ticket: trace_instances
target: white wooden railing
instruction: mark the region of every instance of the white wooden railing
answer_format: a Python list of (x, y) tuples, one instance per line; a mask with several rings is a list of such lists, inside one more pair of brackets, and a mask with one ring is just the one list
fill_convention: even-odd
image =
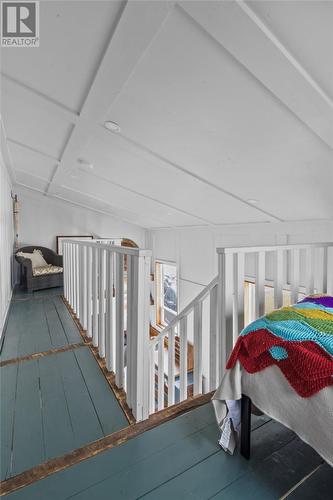
[[(158, 367), (157, 386), (157, 406), (155, 389), (150, 396), (150, 413), (175, 403), (175, 366), (174, 359), (175, 339), (178, 335), (180, 346), (179, 377), (180, 381), (180, 402), (188, 397), (188, 381), (186, 361), (187, 343), (190, 331), (193, 344), (193, 396), (216, 389), (224, 373), (226, 362), (240, 332), (245, 327), (245, 317), (249, 323), (265, 313), (265, 291), (269, 287), (273, 289), (275, 308), (282, 307), (283, 290), (290, 291), (290, 303), (296, 302), (302, 294), (325, 293), (333, 294), (333, 243), (318, 244), (231, 248), (218, 248), (218, 275), (159, 335), (151, 340), (151, 379), (155, 376), (152, 364)], [(251, 284), (251, 297), (245, 302), (245, 284)], [(206, 371), (202, 370), (206, 356)]]
[[(100, 357), (105, 358), (107, 370), (114, 372), (117, 387), (125, 389), (126, 401), (137, 421), (148, 418), (148, 390), (149, 378), (148, 373), (150, 294), (150, 270), (151, 252), (147, 250), (113, 246), (109, 242), (64, 240), (64, 295), (94, 346), (98, 348)], [(125, 258), (127, 269), (125, 273)]]
[[(217, 249), (219, 274), (219, 339), (221, 339), (219, 347), (219, 379), (223, 375), (226, 362), (240, 332), (244, 327), (244, 283), (252, 278), (254, 285), (254, 303), (253, 312), (249, 316), (249, 322), (265, 314), (265, 286), (269, 285), (273, 288), (274, 298), (274, 309), (283, 306), (283, 290), (290, 290), (290, 304), (297, 302), (300, 295), (319, 293), (326, 293), (333, 294), (333, 243), (318, 243), (320, 244), (264, 246), (260, 247), (222, 248)], [(249, 277), (249, 268), (252, 268), (252, 276)]]
[[(265, 296), (268, 287), (273, 290), (275, 308), (283, 305), (283, 293), (288, 290), (290, 303), (296, 302), (302, 295), (316, 292), (333, 294), (333, 243), (255, 247), (227, 248), (218, 248), (218, 275), (191, 303), (186, 306), (158, 336), (150, 338), (149, 323), (150, 263), (151, 251), (112, 246), (104, 242), (66, 240), (64, 244), (64, 292), (66, 298), (96, 347), (101, 357), (105, 357), (107, 370), (115, 372), (116, 385), (125, 390), (127, 403), (137, 421), (147, 418), (150, 414), (188, 398), (191, 393), (195, 396), (215, 389), (224, 373), (227, 358), (245, 323), (253, 320), (265, 313)], [(193, 369), (188, 370), (188, 344), (193, 344)], [(251, 299), (244, 300), (246, 286), (251, 283)], [(127, 279), (124, 280), (124, 256), (127, 260)], [(176, 363), (176, 343), (179, 351)]]
[[(217, 293), (218, 277), (216, 277), (198, 296), (183, 309), (157, 337), (153, 337), (150, 342), (150, 355), (151, 379), (155, 380), (155, 366), (158, 366), (157, 385), (157, 406), (155, 385), (151, 384), (152, 391), (150, 397), (150, 414), (165, 407), (165, 379), (167, 374), (167, 406), (175, 404), (175, 341), (177, 335), (179, 343), (179, 368), (178, 372), (179, 392), (179, 398), (177, 402), (182, 401), (188, 398), (188, 369), (187, 365), (188, 345), (190, 332), (193, 345), (193, 395), (203, 394), (203, 368), (202, 363), (203, 321), (203, 304), (209, 301), (210, 313), (210, 333), (211, 343), (210, 348), (211, 370), (214, 375), (217, 360), (216, 355), (215, 343), (217, 336)], [(211, 381), (211, 386), (217, 384), (212, 374)], [(167, 340), (167, 350), (164, 348)]]

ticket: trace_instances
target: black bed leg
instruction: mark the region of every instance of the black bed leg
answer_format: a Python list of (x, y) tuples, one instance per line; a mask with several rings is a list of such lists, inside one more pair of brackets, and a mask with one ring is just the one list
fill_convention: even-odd
[(245, 395), (242, 395), (241, 404), (241, 440), (240, 449), (241, 455), (248, 459), (250, 458), (250, 442), (251, 420), (251, 399)]

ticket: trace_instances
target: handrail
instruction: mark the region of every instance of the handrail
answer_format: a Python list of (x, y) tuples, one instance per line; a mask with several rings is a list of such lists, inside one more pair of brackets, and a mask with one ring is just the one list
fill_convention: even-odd
[(169, 332), (180, 320), (189, 314), (194, 307), (196, 303), (203, 301), (209, 293), (218, 283), (218, 275), (189, 303), (167, 326), (159, 334), (151, 339), (151, 343), (155, 344)]
[(75, 244), (76, 245), (83, 246), (87, 247), (87, 246), (95, 248), (108, 250), (109, 252), (113, 252), (121, 254), (129, 255), (144, 256), (151, 256), (153, 251), (146, 249), (134, 248), (130, 247), (126, 247), (95, 242), (94, 240), (85, 240), (63, 239), (63, 243)]
[(333, 242), (325, 242), (323, 243), (297, 244), (293, 244), (283, 245), (285, 244), (277, 245), (268, 245), (252, 247), (243, 246), (237, 247), (225, 247), (217, 248), (216, 251), (219, 254), (247, 253), (262, 252), (272, 252), (276, 250), (298, 250), (312, 248), (328, 248), (333, 246)]

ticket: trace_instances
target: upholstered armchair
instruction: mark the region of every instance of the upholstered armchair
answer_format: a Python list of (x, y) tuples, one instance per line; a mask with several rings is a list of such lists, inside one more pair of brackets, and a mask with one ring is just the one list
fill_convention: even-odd
[[(36, 290), (54, 287), (58, 287), (63, 286), (63, 259), (61, 255), (58, 255), (50, 249), (39, 246), (27, 246), (21, 248), (16, 251), (15, 256), (16, 261), (20, 263), (21, 267), (21, 284), (26, 286), (27, 290), (30, 292)], [(28, 254), (33, 254), (34, 250), (39, 250), (48, 266), (34, 267), (31, 259), (16, 255), (21, 252)]]

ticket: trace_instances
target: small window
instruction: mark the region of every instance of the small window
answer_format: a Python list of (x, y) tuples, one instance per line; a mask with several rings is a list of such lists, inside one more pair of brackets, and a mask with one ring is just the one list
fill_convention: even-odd
[(177, 274), (177, 269), (175, 264), (163, 262), (156, 262), (155, 266), (156, 288), (156, 324), (162, 326), (167, 326), (177, 314), (178, 308), (178, 297)]
[[(244, 281), (244, 322), (246, 327), (250, 323), (255, 320), (255, 283)], [(265, 295), (265, 315), (271, 312), (275, 309), (274, 300), (274, 286), (270, 285), (264, 285)], [(291, 300), (291, 291), (284, 288), (282, 291), (282, 303), (283, 307), (292, 305)], [(305, 298), (305, 294), (299, 292), (297, 301)]]

